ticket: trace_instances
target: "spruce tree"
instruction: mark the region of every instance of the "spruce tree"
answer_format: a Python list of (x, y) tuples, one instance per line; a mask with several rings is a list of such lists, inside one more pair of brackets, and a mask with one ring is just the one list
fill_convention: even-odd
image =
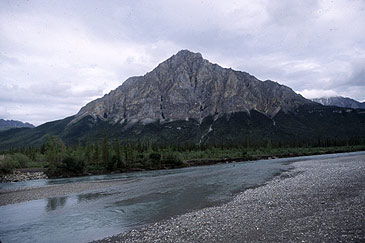
[(132, 167), (134, 160), (134, 149), (133, 149), (131, 144), (128, 144), (125, 148), (125, 162), (127, 167), (130, 168)]
[(94, 145), (94, 150), (93, 159), (96, 164), (99, 164), (99, 148), (97, 140), (95, 140)]
[(75, 164), (78, 173), (85, 173), (86, 171), (86, 167), (85, 156), (84, 145), (83, 147), (82, 143), (80, 138), (78, 144), (76, 151), (76, 159)]
[(102, 159), (105, 166), (105, 168), (108, 164), (109, 160), (109, 145), (108, 136), (106, 132), (104, 132), (104, 136), (102, 150)]
[(84, 157), (87, 163), (89, 164), (91, 159), (91, 144), (90, 137), (88, 137), (85, 149), (85, 153)]
[(121, 160), (121, 155), (120, 146), (118, 138), (118, 136), (115, 140), (114, 147), (115, 157), (116, 155), (117, 168), (121, 168), (122, 167)]
[(80, 158), (80, 160), (83, 159), (84, 156), (83, 151), (83, 146), (80, 138), (78, 141), (78, 145), (76, 149), (76, 154), (79, 160)]

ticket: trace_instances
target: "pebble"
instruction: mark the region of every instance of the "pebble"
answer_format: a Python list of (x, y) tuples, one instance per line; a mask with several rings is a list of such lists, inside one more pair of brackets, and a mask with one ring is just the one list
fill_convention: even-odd
[(46, 174), (43, 172), (24, 172), (16, 171), (10, 174), (1, 175), (0, 178), (0, 182), (4, 183), (5, 182), (14, 182), (30, 180), (39, 179), (46, 179), (48, 178)]

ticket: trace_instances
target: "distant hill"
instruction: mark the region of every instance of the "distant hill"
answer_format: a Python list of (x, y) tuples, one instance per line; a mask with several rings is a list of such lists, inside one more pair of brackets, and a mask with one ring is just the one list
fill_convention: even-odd
[(365, 102), (362, 102), (362, 103), (353, 99), (345, 97), (338, 96), (336, 97), (327, 97), (312, 99), (312, 101), (319, 103), (323, 105), (330, 106), (334, 106), (347, 108), (360, 109), (365, 109)]
[(20, 122), (22, 121), (12, 120), (8, 120), (0, 119), (0, 131), (3, 131), (8, 130), (14, 128), (34, 128), (34, 125), (31, 124), (26, 122), (27, 123)]

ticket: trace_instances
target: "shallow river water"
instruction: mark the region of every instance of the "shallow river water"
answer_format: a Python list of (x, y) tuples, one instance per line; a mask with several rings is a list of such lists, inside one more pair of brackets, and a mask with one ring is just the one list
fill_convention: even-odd
[(2, 206), (0, 206), (0, 241), (5, 242), (86, 242), (99, 239), (138, 227), (142, 225), (155, 222), (194, 210), (227, 202), (236, 194), (250, 188), (259, 186), (264, 184), (282, 172), (293, 168), (292, 162), (349, 156), (345, 154), (338, 154), (278, 159), (243, 162), (177, 169), (94, 176), (64, 179), (56, 179), (38, 180), (14, 183), (0, 183), (0, 190), (9, 190), (23, 188), (40, 187), (57, 184), (63, 184), (79, 182), (91, 182), (116, 180), (116, 185), (86, 193), (78, 193), (60, 197), (47, 198)]

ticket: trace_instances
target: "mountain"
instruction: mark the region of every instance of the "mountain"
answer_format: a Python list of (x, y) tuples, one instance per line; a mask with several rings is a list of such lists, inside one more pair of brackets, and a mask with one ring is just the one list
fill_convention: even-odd
[(312, 99), (312, 101), (319, 103), (323, 105), (330, 106), (335, 106), (347, 108), (360, 109), (365, 109), (365, 102), (362, 102), (362, 103), (350, 98), (338, 96), (336, 97), (327, 97)]
[(206, 60), (198, 53), (182, 50), (157, 66), (154, 70), (144, 75), (130, 78), (117, 88), (104, 96), (89, 103), (73, 116), (61, 120), (46, 123), (33, 129), (14, 129), (0, 133), (0, 150), (21, 145), (38, 145), (44, 142), (48, 134), (60, 136), (66, 144), (75, 145), (80, 141), (86, 141), (88, 137), (101, 141), (105, 130), (112, 139), (118, 137), (122, 143), (133, 142), (146, 142), (170, 144), (185, 143), (202, 144), (241, 143), (263, 145), (269, 141), (280, 144), (294, 144), (331, 139), (335, 141), (347, 141), (353, 139), (363, 139), (365, 135), (365, 110), (348, 109), (339, 107), (325, 106), (306, 99), (288, 87), (269, 80), (261, 81), (247, 73), (221, 67)]
[(8, 120), (0, 119), (0, 131), (2, 131), (14, 128), (24, 128), (22, 127), (29, 128), (34, 128), (34, 125), (33, 125), (29, 123), (24, 123), (20, 121), (14, 120)]
[(91, 102), (81, 109), (73, 121), (73, 124), (86, 116), (91, 116), (95, 119), (99, 119), (113, 123), (134, 123), (139, 122), (148, 123), (158, 121), (171, 121), (193, 119), (200, 121), (210, 115), (219, 115), (224, 113), (241, 112), (248, 112), (252, 110), (256, 110), (270, 117), (274, 117), (280, 110), (285, 112), (293, 110), (300, 105), (309, 104), (310, 102), (287, 87), (271, 81), (262, 82), (247, 73), (223, 68), (202, 58), (201, 54), (183, 50), (160, 64), (151, 72), (143, 76), (129, 78), (120, 86), (103, 97)]

